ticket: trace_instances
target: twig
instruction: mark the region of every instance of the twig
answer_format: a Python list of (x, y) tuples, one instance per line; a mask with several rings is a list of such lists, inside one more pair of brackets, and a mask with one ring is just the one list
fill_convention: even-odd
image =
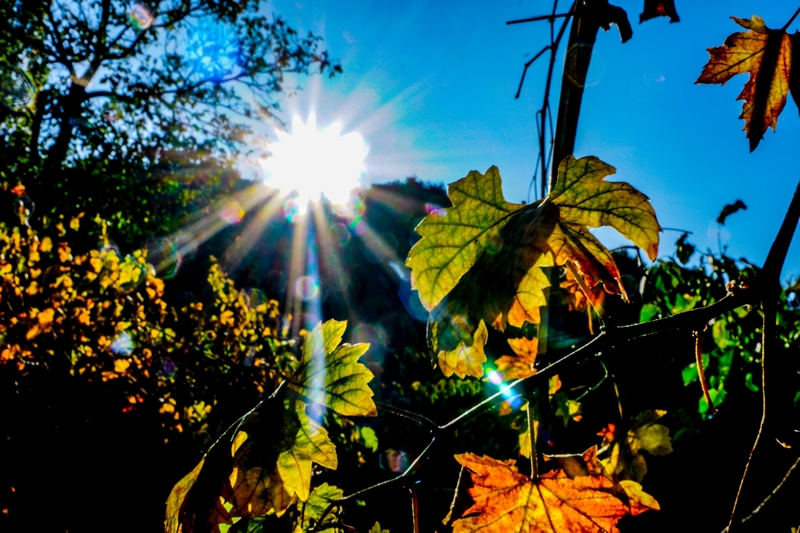
[(532, 22), (545, 20), (552, 21), (557, 18), (570, 17), (572, 13), (570, 10), (570, 12), (559, 14), (544, 15), (522, 19), (507, 21), (506, 24), (509, 25)]
[[(771, 433), (771, 419), (781, 420), (781, 413), (787, 408), (781, 400), (781, 396), (786, 394), (787, 387), (782, 386), (787, 374), (781, 367), (786, 362), (779, 359), (772, 361), (773, 351), (777, 346), (776, 326), (777, 308), (777, 298), (780, 291), (780, 276), (786, 256), (800, 217), (800, 182), (798, 184), (784, 219), (769, 252), (763, 268), (756, 281), (759, 285), (763, 311), (761, 363), (762, 369), (762, 415), (757, 435), (749, 456), (735, 500), (728, 527), (729, 531), (739, 525), (740, 505), (741, 498), (748, 475), (752, 470), (752, 465), (767, 432), (765, 428), (769, 427)], [(771, 358), (767, 367), (767, 353)], [(768, 420), (768, 405), (776, 407), (770, 407)], [(776, 370), (772, 370), (774, 364)]]
[(415, 485), (412, 484), (410, 488), (412, 508), (413, 533), (419, 533), (419, 503), (418, 496)]
[(377, 406), (393, 414), (414, 420), (416, 422), (431, 429), (438, 429), (438, 425), (427, 417), (396, 407), (380, 402), (375, 402)]
[(791, 24), (800, 13), (800, 8), (798, 8), (789, 20), (781, 29), (781, 31), (786, 31)]

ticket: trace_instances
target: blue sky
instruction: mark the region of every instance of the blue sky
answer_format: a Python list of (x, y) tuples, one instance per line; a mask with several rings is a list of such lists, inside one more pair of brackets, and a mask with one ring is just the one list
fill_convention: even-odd
[[(305, 90), (284, 102), (285, 118), (315, 110), (320, 127), (339, 120), (347, 131), (360, 131), (370, 146), (366, 182), (381, 182), (413, 175), (432, 182), (450, 183), (474, 169), (484, 172), (492, 164), (499, 166), (508, 201), (525, 200), (536, 160), (535, 111), (541, 104), (546, 61), (530, 69), (521, 97), (514, 99), (523, 64), (549, 41), (546, 21), (508, 26), (505, 21), (548, 13), (552, 4), (543, 0), (479, 1), (273, 0), (272, 7), (297, 29), (321, 34), (332, 57), (340, 61), (345, 73), (331, 80), (317, 76), (298, 80)], [(598, 35), (587, 83), (574, 155), (595, 155), (618, 169), (614, 179), (628, 181), (650, 197), (662, 226), (692, 230), (691, 240), (702, 249), (718, 250), (716, 217), (724, 205), (741, 198), (749, 208), (729, 218), (720, 236), (730, 255), (762, 265), (800, 175), (795, 161), (800, 133), (798, 109), (790, 96), (774, 134), (770, 129), (756, 151), (750, 154), (737, 97), (748, 77), (739, 75), (723, 87), (694, 84), (708, 58), (707, 48), (721, 45), (726, 37), (740, 28), (728, 17), (760, 15), (770, 27), (781, 28), (798, 6), (784, 1), (675, 1), (682, 21), (671, 25), (666, 17), (637, 24), (644, 0), (616, 0), (616, 4), (628, 10), (635, 36), (623, 45), (616, 29)], [(783, 279), (800, 276), (800, 245), (792, 246)], [(672, 254), (679, 233), (664, 232), (661, 254)], [(610, 229), (598, 234), (610, 248), (625, 242)], [(797, 20), (789, 30), (800, 29)]]

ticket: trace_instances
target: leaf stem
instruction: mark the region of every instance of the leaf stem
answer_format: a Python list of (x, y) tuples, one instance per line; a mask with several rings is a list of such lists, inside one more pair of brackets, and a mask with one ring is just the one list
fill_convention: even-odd
[(800, 8), (798, 8), (789, 20), (780, 30), (785, 32), (798, 15), (800, 15)]
[(717, 414), (717, 411), (711, 398), (707, 381), (704, 370), (702, 354), (702, 350), (703, 334), (699, 332), (695, 332), (695, 349), (696, 365), (699, 379), (703, 393), (709, 409), (712, 414)]
[(530, 443), (530, 455), (531, 479), (535, 480), (538, 479), (538, 464), (537, 441), (537, 437), (538, 437), (533, 416), (533, 405), (529, 400), (528, 404), (527, 413), (528, 428)]

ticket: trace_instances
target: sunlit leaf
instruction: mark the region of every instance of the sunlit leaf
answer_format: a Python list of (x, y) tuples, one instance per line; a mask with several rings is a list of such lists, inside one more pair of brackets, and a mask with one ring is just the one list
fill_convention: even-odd
[(521, 378), (527, 377), (535, 373), (534, 366), (538, 348), (538, 339), (529, 339), (524, 338), (508, 339), (508, 343), (517, 356), (510, 356), (506, 355), (498, 358), (496, 362), (497, 372), (504, 381), (510, 381)]
[(542, 201), (527, 205), (509, 204), (502, 199), (500, 176), (496, 167), (490, 167), (485, 176), (474, 172), (450, 186), (453, 207), (430, 215), (417, 227), (422, 239), (412, 248), (407, 264), (412, 268), (412, 284), (431, 313), (436, 327), (436, 349), (439, 354), (469, 347), (481, 321), (503, 331), (507, 324), (518, 327), (539, 321), (539, 307), (545, 303), (544, 291), (550, 283), (541, 268), (571, 263), (589, 288), (602, 283), (607, 292), (625, 294), (618, 269), (609, 251), (590, 233), (589, 228), (611, 226), (644, 250), (652, 260), (657, 256), (660, 227), (648, 198), (627, 183), (604, 181), (616, 170), (594, 157), (576, 159), (569, 155), (559, 166), (558, 179), (550, 195)]
[(412, 285), (418, 292), (422, 304), (430, 311), (450, 292), (475, 263), (481, 253), (490, 249), (500, 230), (515, 211), (522, 209), (524, 205), (507, 203), (503, 196), (499, 170), (493, 165), (484, 175), (476, 171), (470, 172), (466, 177), (451, 184), (448, 188), (448, 194), (454, 206), (429, 215), (417, 226), (416, 231), (423, 237), (411, 250), (406, 264), (412, 271)]
[[(323, 483), (314, 489), (311, 493), (303, 508), (303, 524), (295, 529), (296, 533), (310, 530), (315, 527), (330, 503), (339, 500), (344, 494), (342, 490), (336, 486)], [(336, 519), (336, 514), (329, 513), (324, 522), (326, 525), (332, 522)]]
[(786, 31), (769, 29), (761, 18), (754, 15), (752, 19), (743, 19), (732, 17), (737, 24), (750, 31), (731, 34), (723, 46), (707, 49), (711, 57), (695, 83), (723, 85), (735, 75), (748, 73), (750, 77), (737, 99), (744, 100), (742, 112), (739, 118), (745, 119), (745, 130), (750, 143), (750, 151), (755, 150), (768, 127), (776, 128), (778, 118), (784, 107), (789, 89), (792, 49), (790, 38)]
[(174, 533), (187, 532), (182, 528), (181, 521), (181, 511), (188, 492), (194, 484), (203, 468), (205, 459), (201, 459), (194, 469), (177, 483), (173, 488), (169, 495), (166, 505), (166, 510), (165, 531), (168, 533)]
[(667, 413), (662, 410), (648, 410), (635, 418), (626, 434), (621, 435), (619, 427), (614, 424), (610, 424), (599, 434), (604, 437), (604, 443), (609, 446), (607, 455), (601, 461), (607, 473), (621, 480), (632, 480), (640, 483), (648, 471), (646, 458), (641, 452), (646, 451), (652, 455), (665, 455), (673, 452), (668, 427), (655, 423)]
[(488, 332), (482, 320), (476, 329), (471, 343), (469, 344), (462, 342), (457, 345), (455, 349), (438, 351), (438, 363), (444, 375), (448, 377), (455, 373), (458, 377), (463, 378), (468, 375), (479, 378), (483, 376), (483, 363), (486, 362), (484, 347), (488, 339)]
[(469, 494), (475, 502), (454, 525), (453, 533), (478, 532), (487, 533), (515, 531), (529, 533), (606, 532), (615, 533), (619, 531), (616, 524), (623, 516), (643, 511), (643, 502), (651, 502), (640, 496), (634, 505), (620, 499), (620, 489), (602, 473), (602, 469), (594, 456), (596, 450), (592, 449), (583, 454), (588, 474), (569, 477), (564, 470), (558, 469), (547, 473), (534, 480), (519, 473), (512, 461), (502, 462), (485, 456), (481, 458), (471, 453), (456, 455), (457, 461), (470, 471), (474, 487), (469, 489)]
[(323, 324), (319, 322), (306, 337), (302, 352), (302, 360), (298, 369), (288, 381), (290, 387), (310, 400), (323, 404), (344, 416), (374, 416), (378, 413), (372, 399), (373, 393), (367, 385), (373, 376), (370, 370), (357, 360), (369, 349), (369, 344), (339, 344), (346, 325), (344, 321), (329, 320)]
[(369, 531), (369, 533), (389, 533), (391, 532), (387, 529), (382, 529), (379, 522), (375, 522), (373, 526)]
[(328, 432), (305, 413), (305, 404), (279, 395), (264, 401), (244, 418), (236, 431), (229, 430), (211, 448), (190, 477), (185, 478), (174, 487), (168, 502), (172, 502), (167, 515), (168, 524), (176, 521), (170, 517), (178, 516), (176, 528), (168, 529), (168, 533), (192, 533), (201, 524), (227, 524), (237, 517), (255, 517), (273, 513), (280, 517), (293, 502), (309, 500), (313, 464), (335, 469), (338, 463), (335, 447), (328, 437)]

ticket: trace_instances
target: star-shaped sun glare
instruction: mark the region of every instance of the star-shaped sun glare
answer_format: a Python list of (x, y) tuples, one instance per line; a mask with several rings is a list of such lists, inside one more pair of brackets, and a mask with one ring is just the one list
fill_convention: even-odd
[(265, 184), (278, 189), (284, 194), (296, 193), (295, 201), (299, 210), (304, 211), (309, 201), (316, 201), (323, 195), (334, 204), (346, 204), (352, 190), (360, 186), (360, 177), (365, 171), (364, 161), (368, 150), (361, 135), (355, 132), (340, 136), (342, 126), (336, 122), (323, 130), (318, 130), (315, 115), (311, 113), (305, 125), (299, 117), (295, 116), (292, 123), (292, 134), (277, 130), (278, 142), (269, 145), (270, 156), (260, 162), (266, 174)]

